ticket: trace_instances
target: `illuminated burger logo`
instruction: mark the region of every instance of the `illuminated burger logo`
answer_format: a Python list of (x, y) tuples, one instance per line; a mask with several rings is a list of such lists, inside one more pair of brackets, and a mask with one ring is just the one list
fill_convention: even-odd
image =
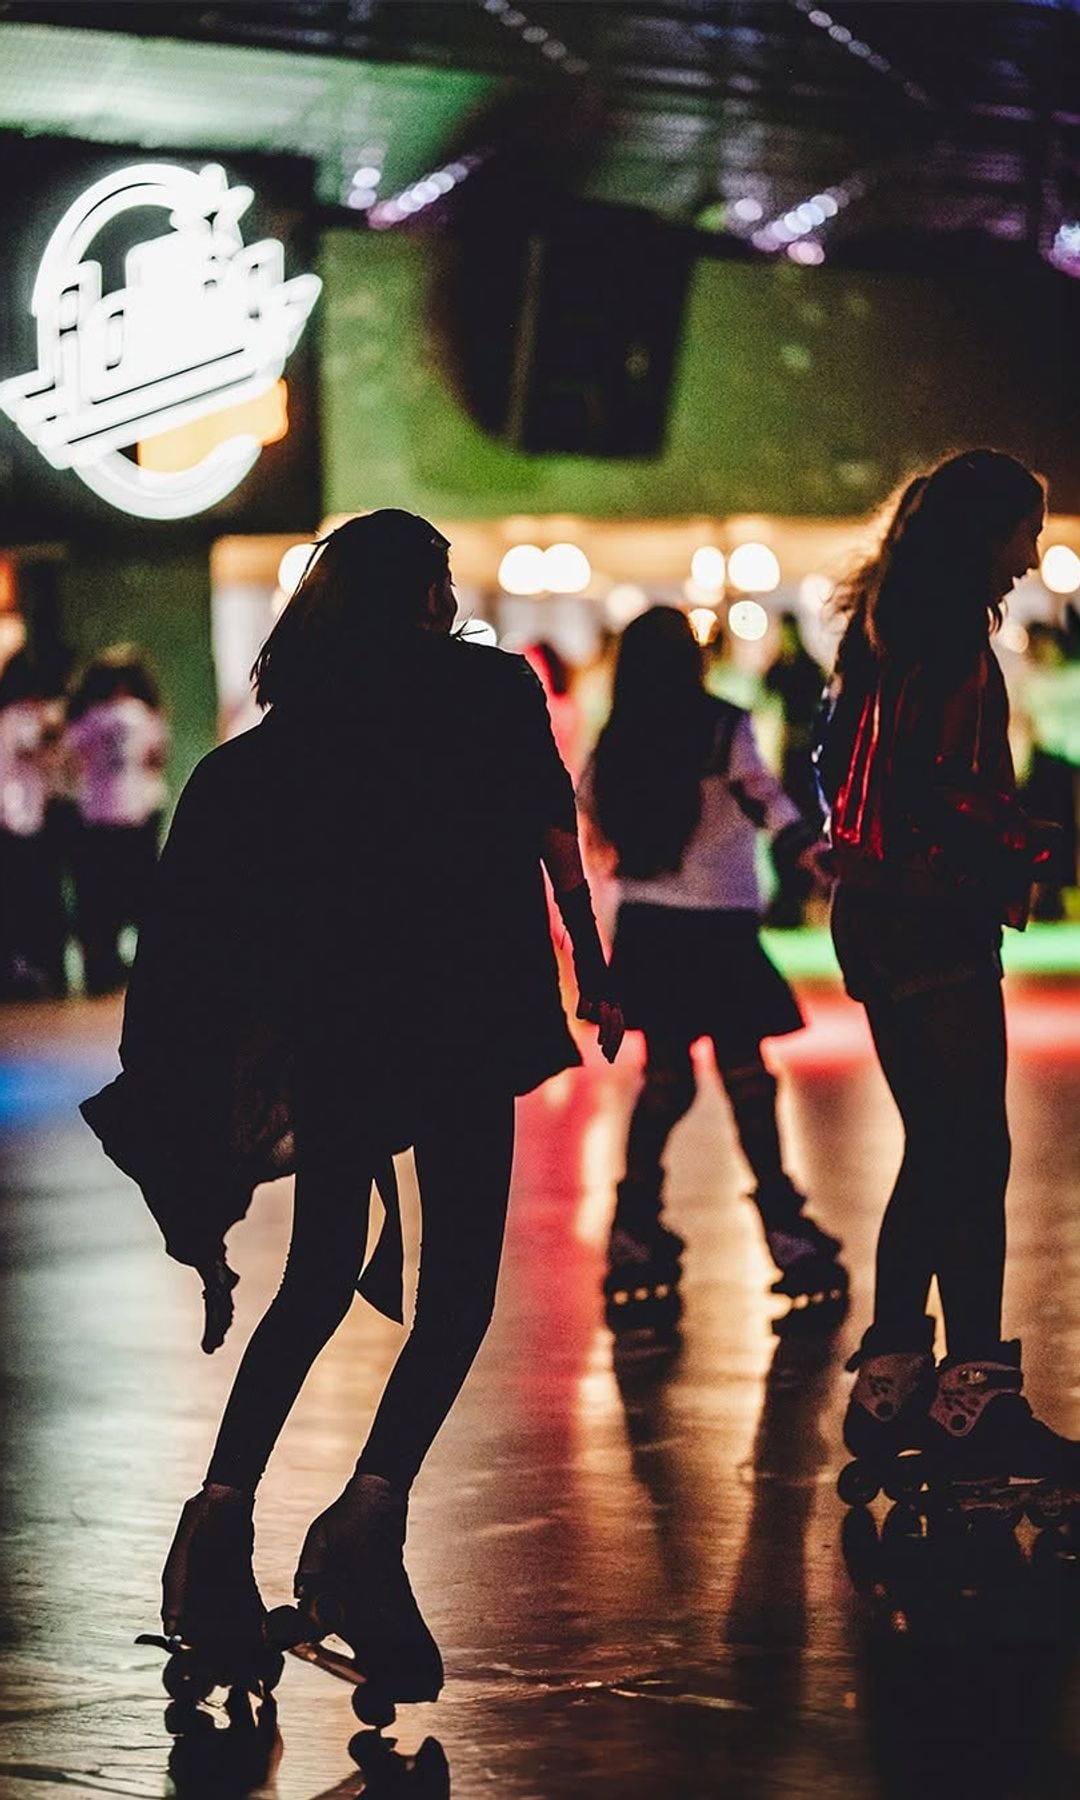
[[(69, 208), (50, 237), (35, 282), (31, 306), (37, 329), (38, 365), (33, 372), (0, 382), (0, 406), (55, 469), (71, 469), (96, 495), (129, 514), (151, 519), (177, 519), (199, 513), (228, 495), (252, 468), (263, 446), (284, 436), (288, 427), (283, 371), (322, 288), (311, 273), (285, 279), (283, 245), (272, 237), (245, 246), (239, 222), (254, 197), (250, 187), (230, 184), (223, 168), (211, 163), (197, 172), (168, 164), (142, 164), (121, 170), (95, 183)], [(98, 236), (117, 216), (136, 208), (160, 208), (169, 227), (126, 250), (121, 288), (104, 293), (102, 265), (89, 254)]]

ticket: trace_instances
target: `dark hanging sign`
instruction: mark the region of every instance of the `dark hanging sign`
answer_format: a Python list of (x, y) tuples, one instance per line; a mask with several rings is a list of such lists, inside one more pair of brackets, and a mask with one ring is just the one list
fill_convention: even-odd
[(107, 149), (56, 139), (0, 138), (6, 182), (0, 217), (0, 535), (8, 542), (134, 529), (144, 533), (203, 522), (209, 533), (307, 528), (320, 511), (314, 345), (321, 285), (312, 265), (311, 165), (292, 159)]

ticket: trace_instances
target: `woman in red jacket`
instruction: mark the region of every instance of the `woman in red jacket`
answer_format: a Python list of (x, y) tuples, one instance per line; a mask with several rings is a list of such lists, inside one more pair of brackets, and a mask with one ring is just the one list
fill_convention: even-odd
[[(1018, 805), (1007, 736), (1008, 704), (1002, 674), (989, 644), (1012, 585), (1037, 564), (1045, 501), (1039, 481), (1013, 457), (977, 449), (948, 459), (905, 491), (879, 552), (848, 585), (835, 703), (819, 756), (837, 865), (832, 931), (848, 991), (865, 1006), (882, 1068), (904, 1121), (904, 1158), (884, 1217), (877, 1253), (874, 1317), (856, 1360), (858, 1376), (844, 1426), (852, 1454), (881, 1470), (902, 1449), (922, 1447), (946, 1479), (1019, 1476), (1073, 1483), (1080, 1477), (1080, 1448), (1035, 1420), (1021, 1393), (1020, 1344), (1002, 1341), (1001, 1315), (1010, 1142), (1005, 1103), (1006, 1050), (1000, 957), (1001, 925), (1024, 926), (1032, 876), (1043, 852), (1038, 830)], [(948, 1356), (935, 1372), (926, 1297), (936, 1276), (944, 1316)]]

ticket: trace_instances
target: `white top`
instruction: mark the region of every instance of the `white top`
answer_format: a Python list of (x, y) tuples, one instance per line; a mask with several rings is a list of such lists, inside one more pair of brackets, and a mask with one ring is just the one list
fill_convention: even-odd
[[(762, 900), (755, 855), (757, 832), (764, 829), (772, 838), (801, 819), (799, 809), (761, 758), (750, 715), (719, 701), (728, 716), (727, 729), (731, 730), (730, 713), (736, 713), (725, 772), (707, 774), (701, 782), (701, 814), (697, 827), (687, 843), (679, 870), (649, 879), (617, 878), (618, 902), (700, 910), (733, 910), (762, 912)], [(594, 756), (590, 758), (577, 791), (578, 806), (595, 826)]]
[(22, 837), (34, 836), (43, 828), (47, 806), (57, 787), (57, 755), (60, 733), (60, 707), (56, 701), (29, 698), (0, 709), (0, 830)]
[(124, 696), (94, 706), (67, 727), (63, 743), (70, 762), (73, 793), (81, 818), (86, 824), (135, 827), (146, 823), (165, 806), (166, 790), (163, 772), (168, 746), (168, 728), (162, 716), (136, 697)]

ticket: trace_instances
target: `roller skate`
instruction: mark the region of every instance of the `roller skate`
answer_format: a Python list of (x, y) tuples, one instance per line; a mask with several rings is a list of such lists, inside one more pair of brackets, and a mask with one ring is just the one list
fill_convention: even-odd
[(924, 1504), (928, 1515), (966, 1525), (997, 1524), (1011, 1531), (1025, 1516), (1038, 1528), (1067, 1528), (1074, 1536), (1080, 1520), (1080, 1443), (1061, 1436), (1035, 1417), (1022, 1392), (1020, 1342), (1001, 1342), (987, 1359), (948, 1358), (938, 1370), (937, 1388), (929, 1410), (926, 1439)]
[(618, 1185), (616, 1211), (608, 1243), (608, 1268), (603, 1285), (606, 1321), (621, 1348), (648, 1349), (670, 1345), (675, 1338), (683, 1307), (679, 1290), (684, 1240), (662, 1222), (661, 1181), (637, 1182), (628, 1178)]
[(194, 1709), (217, 1687), (265, 1700), (279, 1681), (284, 1658), (266, 1643), (264, 1606), (252, 1570), (253, 1530), (251, 1497), (233, 1489), (209, 1484), (185, 1503), (163, 1573), (162, 1635), (145, 1634), (135, 1641), (163, 1648), (168, 1654), (162, 1682), (176, 1706), (165, 1722), (171, 1731), (183, 1729), (185, 1709)]
[(769, 1290), (792, 1301), (788, 1313), (773, 1322), (773, 1331), (780, 1337), (799, 1330), (832, 1330), (843, 1320), (848, 1310), (848, 1274), (838, 1259), (841, 1241), (822, 1230), (803, 1210), (807, 1201), (786, 1176), (770, 1187), (760, 1187), (751, 1197), (761, 1216), (769, 1252), (780, 1274)]
[[(436, 1700), (445, 1678), (440, 1652), (419, 1610), (403, 1565), (407, 1497), (380, 1476), (356, 1473), (337, 1500), (313, 1522), (305, 1538), (293, 1586), (299, 1606), (276, 1609), (267, 1622), (270, 1641), (354, 1684), (353, 1711), (362, 1722), (380, 1728), (394, 1721), (396, 1704)], [(352, 1653), (348, 1657), (322, 1644), (329, 1634), (342, 1639)]]
[(882, 1490), (893, 1500), (910, 1499), (920, 1490), (924, 1476), (922, 1457), (928, 1411), (934, 1394), (933, 1319), (924, 1318), (918, 1331), (905, 1347), (900, 1347), (895, 1336), (873, 1326), (865, 1333), (859, 1349), (846, 1366), (858, 1374), (848, 1405), (843, 1428), (844, 1442), (854, 1459), (841, 1470), (837, 1483), (838, 1496), (850, 1507), (867, 1506)]

